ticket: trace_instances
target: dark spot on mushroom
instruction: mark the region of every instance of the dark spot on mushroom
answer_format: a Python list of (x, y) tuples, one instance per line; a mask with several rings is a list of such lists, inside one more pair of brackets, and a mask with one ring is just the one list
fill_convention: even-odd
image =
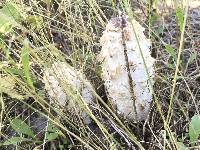
[(140, 110), (143, 111), (144, 111), (145, 107), (142, 105), (140, 105)]

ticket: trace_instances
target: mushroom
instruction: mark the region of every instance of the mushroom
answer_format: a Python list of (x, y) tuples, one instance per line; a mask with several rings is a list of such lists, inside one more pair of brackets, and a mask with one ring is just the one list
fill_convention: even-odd
[[(128, 21), (128, 16), (118, 16), (120, 17), (113, 18), (109, 21), (103, 34), (100, 39), (100, 43), (102, 47), (100, 54), (98, 55), (98, 59), (102, 64), (102, 76), (107, 91), (108, 97), (112, 105), (118, 114), (129, 120), (136, 121), (141, 121), (147, 118), (152, 100), (152, 89), (154, 73), (154, 65), (155, 59), (151, 57), (150, 48), (150, 40), (147, 39), (144, 34), (144, 29), (136, 20)], [(134, 33), (133, 26), (135, 30)]]

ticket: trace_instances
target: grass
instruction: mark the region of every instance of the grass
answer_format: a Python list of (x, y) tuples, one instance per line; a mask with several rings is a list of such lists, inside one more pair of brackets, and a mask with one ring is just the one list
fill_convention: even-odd
[[(101, 66), (97, 60), (97, 56), (101, 48), (99, 44), (99, 40), (107, 22), (112, 16), (116, 16), (115, 1), (93, 0), (76, 0), (72, 1), (62, 0), (44, 0), (18, 1), (1, 1), (0, 6), (0, 87), (0, 149), (7, 149), (112, 149), (162, 149), (196, 149), (199, 145), (198, 137), (200, 133), (198, 129), (199, 124), (199, 72), (198, 68), (199, 62), (198, 44), (199, 31), (194, 18), (191, 19), (193, 9), (200, 12), (200, 7), (192, 8), (186, 0), (175, 4), (174, 8), (165, 8), (167, 11), (160, 14), (165, 9), (160, 7), (159, 3), (154, 5), (136, 2), (132, 3), (126, 0), (121, 3), (120, 7), (131, 18), (135, 18), (146, 28), (147, 34), (151, 39), (152, 43), (152, 51), (157, 59), (156, 67), (156, 84), (151, 86), (154, 90), (154, 101), (148, 119), (144, 122), (133, 123), (118, 116), (108, 103), (101, 76)], [(84, 73), (87, 79), (83, 78), (81, 79), (86, 85), (91, 87), (92, 91), (97, 103), (95, 106), (89, 106), (84, 102), (82, 97), (75, 87), (68, 87), (66, 83), (62, 83), (64, 89), (70, 96), (70, 98), (92, 118), (92, 123), (88, 126), (84, 124), (80, 114), (61, 106), (59, 106), (49, 97), (44, 88), (43, 79), (43, 75), (45, 68), (49, 67), (53, 62), (58, 60), (65, 62)]]

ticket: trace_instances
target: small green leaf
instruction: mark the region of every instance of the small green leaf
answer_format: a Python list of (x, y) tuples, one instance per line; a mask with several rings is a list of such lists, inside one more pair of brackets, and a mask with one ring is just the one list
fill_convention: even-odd
[(49, 122), (48, 127), (48, 131), (53, 132), (58, 132), (60, 130), (58, 128), (54, 126), (51, 122)]
[(15, 118), (17, 119), (13, 119), (11, 122), (11, 125), (13, 129), (19, 133), (21, 133), (29, 136), (33, 138), (34, 138), (34, 134), (30, 127), (22, 120), (20, 119)]
[(20, 142), (26, 141), (30, 141), (28, 139), (21, 137), (12, 137), (8, 139), (1, 145), (16, 145)]
[(193, 143), (198, 140), (198, 138), (200, 134), (200, 115), (197, 115), (193, 116), (189, 126), (189, 132), (190, 142)]
[(59, 134), (61, 131), (57, 128), (50, 122), (49, 122), (48, 126), (48, 130), (46, 134), (46, 139), (49, 141), (51, 141), (55, 139), (59, 136)]
[(173, 57), (175, 60), (176, 58), (176, 53), (174, 48), (172, 47), (170, 46), (172, 45), (167, 44), (163, 45), (165, 46), (165, 50), (167, 51), (169, 55)]
[(53, 133), (47, 132), (46, 136), (46, 140), (51, 141), (57, 138), (58, 137), (58, 133)]
[(152, 11), (152, 14), (149, 19), (150, 24), (153, 25), (160, 20), (160, 16), (159, 15), (156, 11)]
[(176, 9), (176, 18), (177, 18), (180, 29), (181, 32), (183, 30), (184, 20), (184, 10), (182, 8), (178, 7)]
[(195, 63), (194, 62), (197, 58), (197, 52), (196, 51), (192, 53), (191, 53), (190, 57), (188, 61), (188, 65), (189, 64)]
[(177, 147), (178, 145), (177, 149), (178, 148), (177, 150), (190, 150), (181, 142), (177, 142)]
[(30, 64), (29, 60), (30, 50), (29, 43), (27, 39), (24, 40), (22, 51), (21, 54), (21, 59), (22, 61), (24, 74), (27, 82), (30, 87), (34, 89), (33, 83), (31, 79), (30, 72)]
[[(171, 69), (175, 69), (176, 66), (174, 64), (168, 63), (167, 62), (167, 67)], [(174, 76), (173, 77), (174, 79)]]

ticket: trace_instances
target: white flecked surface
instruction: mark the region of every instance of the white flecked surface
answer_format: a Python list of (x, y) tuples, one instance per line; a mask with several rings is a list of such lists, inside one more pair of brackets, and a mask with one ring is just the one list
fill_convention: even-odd
[[(121, 20), (118, 16), (118, 18), (114, 18), (109, 21), (103, 34), (100, 41), (102, 48), (98, 58), (102, 63), (102, 77), (105, 82), (105, 86), (107, 90), (109, 98), (113, 105), (116, 109), (119, 114), (130, 120), (136, 120), (136, 116), (134, 112), (134, 106), (131, 97), (128, 76), (125, 59), (124, 52), (124, 48), (122, 44), (122, 30), (120, 26)], [(127, 25), (124, 29), (124, 34), (125, 40), (131, 75), (132, 79), (133, 79), (134, 91), (137, 115), (138, 120), (145, 120), (148, 114), (150, 106), (152, 99), (152, 92), (149, 87), (149, 81), (147, 73), (145, 69), (144, 64), (139, 48), (138, 43), (135, 36), (133, 30), (132, 25), (129, 21)], [(144, 58), (146, 63), (149, 74), (152, 80), (154, 76), (154, 69), (153, 67), (155, 59), (151, 57), (150, 52), (150, 42), (143, 33), (144, 29), (137, 21), (133, 20), (132, 22), (135, 29)]]
[[(54, 62), (51, 67), (46, 69), (44, 72), (43, 82), (45, 83), (45, 88), (49, 95), (51, 99), (52, 99), (59, 105), (73, 111), (80, 112), (81, 115), (85, 124), (89, 124), (91, 122), (90, 117), (87, 115), (88, 114), (80, 109), (78, 104), (70, 96), (70, 90), (71, 88), (76, 90), (76, 92), (79, 92), (85, 102), (85, 103), (89, 105), (93, 103), (94, 98), (91, 89), (86, 86), (82, 81), (84, 80), (87, 82), (84, 78), (83, 74), (78, 71), (77, 71), (72, 67), (63, 62)], [(69, 89), (69, 91), (67, 90), (65, 89)]]

